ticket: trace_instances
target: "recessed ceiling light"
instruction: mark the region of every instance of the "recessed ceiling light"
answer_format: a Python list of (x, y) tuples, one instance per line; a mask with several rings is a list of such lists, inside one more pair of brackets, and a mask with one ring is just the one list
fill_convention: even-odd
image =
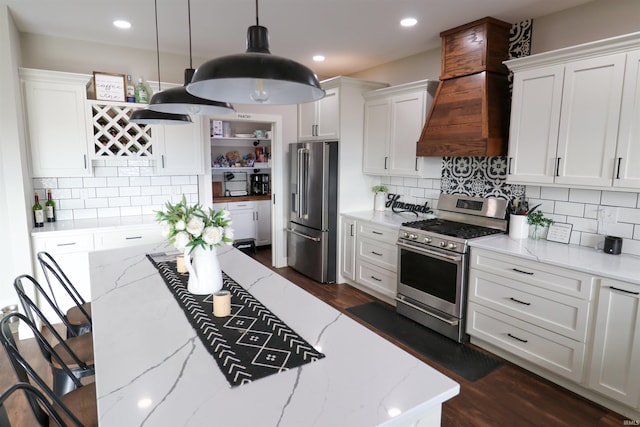
[(417, 20), (414, 18), (405, 18), (401, 20), (400, 23), (403, 27), (409, 27), (414, 26), (417, 24)]
[(123, 20), (115, 20), (112, 24), (118, 28), (124, 29), (128, 29), (131, 27), (131, 23), (127, 21)]
[(313, 60), (317, 62), (321, 62), (325, 60), (325, 56), (321, 55), (314, 55), (313, 58)]

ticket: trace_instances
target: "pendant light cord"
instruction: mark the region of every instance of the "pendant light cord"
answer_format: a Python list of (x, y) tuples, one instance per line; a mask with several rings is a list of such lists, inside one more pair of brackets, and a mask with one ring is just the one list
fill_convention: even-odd
[(255, 1), (256, 7), (256, 26), (259, 26), (259, 21), (258, 4), (258, 0)]
[(158, 82), (158, 90), (161, 91), (160, 69), (160, 59), (159, 48), (158, 17), (157, 4), (157, 0), (154, 0), (155, 10), (155, 24), (156, 38), (157, 60)]
[(190, 0), (188, 0), (188, 19), (189, 39), (189, 57), (190, 61), (189, 68), (191, 69), (193, 68), (192, 61), (192, 45), (191, 24), (191, 19), (190, 4)]

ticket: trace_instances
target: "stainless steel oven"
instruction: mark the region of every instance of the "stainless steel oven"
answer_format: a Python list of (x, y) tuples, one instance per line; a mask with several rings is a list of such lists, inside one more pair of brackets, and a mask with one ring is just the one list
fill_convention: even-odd
[(452, 210), (440, 210), (438, 218), (406, 223), (401, 226), (397, 244), (398, 252), (397, 312), (446, 336), (459, 342), (468, 340), (465, 330), (465, 317), (468, 286), (467, 282), (469, 258), (468, 240), (487, 235), (504, 232), (506, 228), (506, 200), (474, 198), (466, 196), (457, 196), (442, 194), (438, 205)]

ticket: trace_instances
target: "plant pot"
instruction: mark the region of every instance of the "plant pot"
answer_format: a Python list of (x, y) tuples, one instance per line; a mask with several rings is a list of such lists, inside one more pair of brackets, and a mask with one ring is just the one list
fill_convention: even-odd
[(387, 197), (387, 193), (377, 192), (374, 195), (374, 211), (384, 211), (385, 209), (385, 205)]

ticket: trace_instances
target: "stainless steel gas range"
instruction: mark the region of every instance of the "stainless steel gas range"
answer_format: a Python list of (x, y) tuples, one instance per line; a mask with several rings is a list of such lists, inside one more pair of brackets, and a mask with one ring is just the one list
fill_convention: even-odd
[(488, 235), (505, 232), (507, 228), (506, 214), (507, 200), (492, 198), (481, 198), (458, 195), (441, 194), (439, 198), (437, 218), (404, 223), (400, 228), (398, 242), (398, 281), (397, 312), (446, 336), (459, 342), (468, 341), (468, 336), (465, 332), (465, 318), (468, 281), (468, 268), (469, 240)]

